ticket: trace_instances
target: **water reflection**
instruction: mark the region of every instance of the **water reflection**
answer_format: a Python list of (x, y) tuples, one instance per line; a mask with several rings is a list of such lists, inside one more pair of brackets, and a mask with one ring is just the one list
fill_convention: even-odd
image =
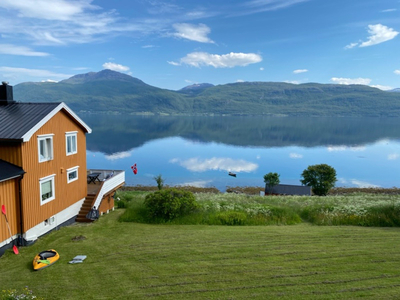
[(241, 159), (235, 160), (231, 158), (225, 157), (215, 157), (202, 159), (198, 157), (195, 157), (184, 160), (178, 158), (174, 158), (169, 161), (172, 163), (176, 163), (183, 167), (192, 172), (204, 172), (210, 170), (214, 170), (230, 172), (250, 172), (254, 171), (258, 168), (257, 164)]
[(137, 116), (121, 115), (117, 116), (99, 115), (82, 115), (83, 120), (93, 129), (93, 133), (88, 136), (87, 144), (88, 150), (111, 154), (127, 151), (144, 145), (148, 141), (169, 137), (181, 137), (187, 140), (202, 143), (216, 142), (231, 145), (249, 147), (253, 146), (274, 147), (279, 147), (295, 145), (305, 147), (328, 146), (358, 146), (373, 143), (382, 139), (400, 139), (399, 127), (400, 119), (396, 118), (307, 118), (304, 117), (278, 118), (256, 116), (252, 117), (185, 117), (163, 116)]
[[(269, 172), (278, 172), (282, 183), (299, 185), (300, 175), (307, 166), (313, 164), (326, 163), (336, 168), (339, 186), (374, 186), (391, 187), (399, 185), (400, 133), (399, 129), (400, 119), (358, 118), (274, 118), (250, 117), (153, 117), (131, 116), (81, 116), (92, 127), (93, 133), (87, 136), (88, 168), (105, 168), (126, 170), (126, 180), (128, 185), (155, 185), (154, 176), (161, 174), (168, 184), (174, 185), (214, 186), (224, 191), (227, 186), (263, 186), (263, 175)], [(139, 173), (135, 176), (129, 168), (136, 162)], [(238, 173), (236, 178), (228, 176), (228, 172)]]

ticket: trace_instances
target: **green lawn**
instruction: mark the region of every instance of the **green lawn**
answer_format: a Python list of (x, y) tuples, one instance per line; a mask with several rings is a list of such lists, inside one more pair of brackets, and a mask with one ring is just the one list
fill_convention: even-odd
[[(117, 210), (90, 224), (74, 224), (40, 238), (33, 246), (20, 248), (20, 255), (15, 255), (10, 249), (0, 259), (0, 290), (11, 288), (23, 289), (26, 285), (38, 296), (48, 299), (275, 299), (352, 299), (360, 297), (367, 299), (398, 299), (400, 292), (400, 228), (385, 228), (342, 226), (316, 226), (305, 223), (289, 226), (217, 226), (195, 225), (153, 225), (117, 222), (123, 210)], [(55, 248), (62, 256), (57, 263), (40, 271), (32, 271), (32, 259), (39, 251)], [(87, 259), (81, 264), (67, 264), (75, 255), (87, 255)], [(74, 241), (78, 236), (85, 236), (84, 240)]]

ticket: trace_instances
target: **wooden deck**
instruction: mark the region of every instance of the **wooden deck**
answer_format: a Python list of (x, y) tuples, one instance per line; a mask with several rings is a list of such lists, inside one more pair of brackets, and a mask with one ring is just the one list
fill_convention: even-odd
[(96, 174), (100, 174), (99, 179), (94, 182), (87, 183), (87, 195), (85, 200), (80, 210), (76, 219), (77, 222), (89, 222), (93, 221), (86, 218), (87, 213), (95, 206), (98, 211), (102, 214), (108, 212), (114, 208), (114, 200), (113, 196), (118, 188), (124, 185), (125, 181), (125, 172), (121, 170), (89, 170), (90, 173)]
[(102, 182), (96, 182), (94, 183), (88, 183), (87, 186), (87, 194), (90, 195), (96, 195), (100, 189), (102, 184)]

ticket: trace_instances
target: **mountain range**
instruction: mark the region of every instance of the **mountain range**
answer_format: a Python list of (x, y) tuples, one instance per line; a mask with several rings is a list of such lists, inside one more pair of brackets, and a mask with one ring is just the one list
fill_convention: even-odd
[(106, 113), (196, 115), (239, 115), (294, 116), (298, 115), (307, 116), (365, 116), (400, 117), (400, 93), (396, 92), (391, 93), (367, 86), (361, 85), (344, 85), (311, 83), (295, 84), (280, 82), (241, 82), (218, 85), (204, 83), (189, 86), (177, 91), (158, 88), (147, 84), (140, 80), (131, 76), (110, 70), (76, 75), (68, 79), (56, 83), (52, 82), (27, 82), (14, 85), (14, 100), (25, 102), (64, 102), (78, 113)]

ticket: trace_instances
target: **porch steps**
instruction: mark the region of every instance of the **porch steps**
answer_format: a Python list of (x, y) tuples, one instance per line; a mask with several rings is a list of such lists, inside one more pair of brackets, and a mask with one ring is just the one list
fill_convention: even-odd
[(88, 214), (92, 207), (93, 202), (94, 203), (96, 195), (90, 194), (91, 195), (87, 195), (85, 200), (77, 216), (75, 221), (78, 222), (84, 222), (88, 223), (89, 222), (93, 222), (93, 220), (87, 219), (86, 216)]

